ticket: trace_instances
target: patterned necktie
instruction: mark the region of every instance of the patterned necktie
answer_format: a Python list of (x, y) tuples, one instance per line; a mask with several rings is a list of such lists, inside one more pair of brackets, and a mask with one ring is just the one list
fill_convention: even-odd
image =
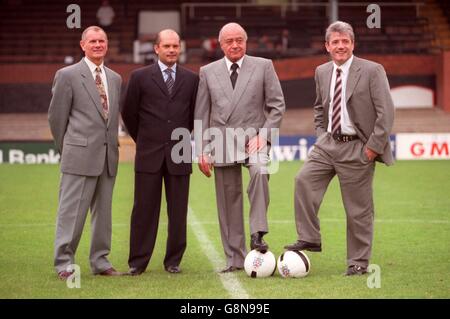
[(332, 124), (332, 133), (333, 137), (336, 134), (341, 134), (341, 104), (342, 90), (341, 69), (337, 67), (336, 72), (336, 81), (335, 85), (333, 101)]
[(174, 80), (172, 76), (172, 74), (173, 70), (171, 68), (167, 68), (167, 69), (163, 71), (167, 74), (167, 79), (165, 83), (166, 83), (169, 94), (170, 95), (172, 94), (172, 90), (174, 85)]
[(235, 88), (235, 86), (237, 79), (238, 75), (237, 71), (238, 67), (239, 67), (237, 63), (233, 63), (231, 66), (232, 73), (231, 73), (230, 77), (233, 89)]
[(98, 91), (100, 95), (103, 111), (104, 118), (107, 119), (108, 117), (108, 102), (106, 92), (100, 75), (101, 71), (100, 67), (96, 67), (95, 72), (96, 72), (95, 81), (97, 88)]

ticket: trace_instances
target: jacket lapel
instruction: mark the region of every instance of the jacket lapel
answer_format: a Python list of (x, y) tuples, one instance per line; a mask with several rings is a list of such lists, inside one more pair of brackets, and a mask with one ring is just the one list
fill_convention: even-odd
[(103, 119), (103, 109), (101, 103), (100, 96), (97, 90), (97, 88), (95, 82), (87, 64), (83, 60), (79, 62), (79, 66), (80, 72), (82, 79), (82, 83), (94, 103), (95, 106), (102, 117)]
[[(184, 78), (184, 70), (177, 65), (179, 64), (177, 64), (175, 77), (175, 81), (174, 86), (172, 90), (172, 95), (170, 96), (174, 97), (182, 86), (183, 86)], [(166, 86), (167, 88), (167, 85)]]
[(229, 70), (228, 70), (226, 65), (225, 58), (223, 58), (216, 69), (215, 70), (215, 74), (219, 83), (223, 90), (225, 95), (230, 102), (230, 104), (232, 100), (233, 90), (231, 83)]
[(357, 57), (354, 57), (351, 65), (349, 71), (346, 87), (346, 103), (347, 103), (352, 95), (357, 83), (358, 83), (360, 76), (361, 76), (360, 69), (359, 61)]
[[(254, 71), (255, 67), (251, 60), (248, 56), (245, 56), (241, 67), (239, 71), (235, 87), (232, 93), (232, 98), (230, 107), (225, 117), (227, 122), (229, 118), (238, 104), (241, 97), (247, 88), (247, 85)], [(228, 77), (228, 81), (230, 84), (231, 89), (231, 81)]]
[(113, 80), (111, 73), (111, 72), (108, 68), (104, 67), (107, 80), (108, 90), (108, 98), (109, 96), (108, 105), (109, 113), (108, 117), (107, 126), (109, 126), (110, 120), (114, 115), (115, 117), (115, 112), (117, 111), (114, 106), (116, 105), (115, 102), (116, 96), (113, 94), (118, 91), (117, 90), (115, 86), (116, 86), (116, 84)]
[(325, 85), (324, 89), (325, 91), (324, 92), (326, 99), (325, 103), (327, 110), (331, 100), (330, 91), (332, 78), (333, 70), (333, 62), (329, 62), (329, 64), (326, 68), (324, 72), (323, 79)]
[(165, 95), (169, 95), (167, 87), (167, 85), (165, 84), (163, 76), (158, 64), (159, 63), (155, 63), (152, 67), (152, 78), (153, 80)]
[[(242, 95), (246, 89), (249, 81), (254, 71), (255, 67), (251, 61), (249, 57), (245, 56), (243, 61), (241, 69), (238, 75), (237, 79), (233, 93), (232, 100), (232, 108), (234, 109), (238, 103)], [(230, 82), (231, 84), (231, 79)]]

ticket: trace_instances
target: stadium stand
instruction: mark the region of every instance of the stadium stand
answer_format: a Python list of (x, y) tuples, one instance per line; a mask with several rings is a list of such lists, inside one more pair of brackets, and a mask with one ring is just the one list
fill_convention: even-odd
[[(274, 59), (287, 101), (288, 111), (282, 126), (281, 134), (313, 134), (311, 108), (314, 97), (313, 68), (327, 60), (324, 48), (324, 31), (328, 23), (327, 7), (328, 1), (307, 1), (283, 2), (277, 5), (257, 5), (255, 1), (230, 1), (211, 5), (211, 1), (203, 0), (189, 1), (169, 0), (158, 2), (142, 0), (127, 1), (111, 0), (116, 16), (109, 37), (108, 64), (122, 75), (126, 82), (131, 71), (141, 65), (131, 64), (133, 42), (137, 36), (138, 13), (142, 10), (174, 10), (180, 12), (182, 37), (186, 40), (187, 56), (187, 66), (195, 71), (205, 62), (202, 41), (209, 37), (216, 37), (221, 26), (228, 21), (237, 21), (245, 27), (249, 34), (248, 53)], [(359, 1), (348, 0), (339, 6), (339, 18), (351, 23), (355, 27), (356, 41), (355, 54), (366, 56), (385, 65), (392, 86), (413, 84), (433, 90), (436, 107), (423, 109), (398, 109), (394, 132), (450, 132), (450, 127), (450, 64), (450, 52), (442, 52), (450, 47), (450, 6), (447, 0), (426, 0), (422, 2), (407, 0), (380, 3), (382, 11), (382, 26), (378, 29), (366, 28), (366, 19), (370, 15)], [(30, 0), (0, 0), (0, 7), (0, 99), (0, 141), (11, 140), (51, 140), (46, 115), (50, 97), (51, 85), (55, 71), (64, 65), (65, 57), (72, 57), (75, 62), (82, 57), (82, 53), (77, 44), (80, 37), (80, 29), (66, 28), (67, 6), (73, 2), (69, 0), (45, 0), (37, 2)], [(81, 30), (89, 25), (96, 24), (96, 14), (100, 1), (80, 0), (76, 2), (81, 7)], [(277, 49), (277, 42), (284, 29), (289, 31), (289, 49), (282, 52)], [(273, 44), (272, 49), (262, 49), (259, 44), (262, 37), (266, 37)]]
[[(229, 1), (225, 3), (214, 3), (206, 1), (180, 1), (170, 0), (158, 3), (143, 0), (127, 1), (109, 1), (117, 13), (112, 29), (109, 33), (110, 43), (109, 62), (131, 62), (133, 42), (136, 38), (137, 13), (142, 10), (171, 10), (180, 11), (182, 19), (182, 35), (187, 45), (188, 57), (198, 60), (201, 55), (201, 42), (205, 37), (216, 36), (219, 29), (225, 21), (235, 21), (242, 24), (249, 32), (249, 52), (259, 55), (264, 55), (270, 58), (290, 57), (323, 53), (323, 31), (328, 24), (327, 13), (327, 1), (299, 2), (295, 4), (265, 5), (256, 5), (248, 1)], [(0, 62), (39, 62), (60, 63), (68, 56), (78, 59), (83, 52), (72, 45), (79, 40), (79, 30), (65, 28), (65, 22), (70, 13), (66, 13), (66, 8), (72, 1), (47, 0), (38, 2), (27, 0), (16, 1), (10, 0), (0, 2), (0, 23), (2, 31), (0, 37), (3, 44), (0, 50)], [(359, 53), (427, 53), (435, 48), (434, 33), (430, 31), (428, 18), (420, 15), (421, 5), (411, 1), (404, 0), (382, 4), (383, 26), (379, 29), (368, 29), (365, 24), (368, 14), (361, 2), (345, 1), (345, 5), (340, 6), (340, 18), (352, 24), (358, 36)], [(281, 54), (275, 50), (258, 51), (257, 42), (263, 35), (267, 35), (273, 44), (277, 42), (283, 29), (289, 30), (291, 40), (289, 49)], [(77, 2), (81, 9), (81, 27), (96, 24), (96, 11), (99, 4), (95, 1), (81, 0)], [(448, 11), (447, 1), (441, 1), (441, 6)]]

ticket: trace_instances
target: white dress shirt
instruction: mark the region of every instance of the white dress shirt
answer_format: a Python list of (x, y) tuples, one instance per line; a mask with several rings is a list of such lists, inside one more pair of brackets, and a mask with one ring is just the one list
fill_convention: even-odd
[[(225, 56), (225, 60), (227, 68), (229, 72), (230, 77), (231, 76), (232, 70), (231, 71), (231, 67), (233, 63), (233, 62), (232, 62), (226, 57)], [(234, 63), (235, 63), (239, 66), (237, 70), (235, 71), (239, 74), (240, 71), (239, 71), (242, 65), (245, 54), (242, 58), (235, 62)]]
[[(101, 71), (100, 75), (107, 97), (108, 107), (109, 109), (110, 103), (110, 99), (109, 95), (108, 86), (106, 75), (103, 62), (97, 67), (100, 67)], [(91, 61), (86, 57), (84, 57), (84, 59), (88, 66), (94, 79), (94, 83), (97, 73), (96, 71), (97, 65)]]
[[(158, 64), (162, 73), (164, 81), (165, 83), (167, 80), (168, 76), (166, 72), (164, 72), (165, 70), (169, 68), (168, 66), (163, 63), (159, 60), (158, 59)], [(172, 71), (172, 77), (175, 82), (176, 76), (176, 68), (177, 64), (175, 62), (175, 64), (171, 66), (170, 68)]]
[(339, 68), (341, 69), (341, 83), (342, 88), (341, 107), (341, 134), (346, 135), (357, 135), (352, 122), (349, 116), (346, 103), (346, 88), (349, 71), (351, 64), (353, 60), (353, 54), (345, 63), (339, 66), (333, 63), (333, 69), (331, 85), (330, 90), (330, 98), (329, 111), (328, 118), (329, 118), (327, 131), (331, 133), (332, 129), (331, 127), (332, 123), (333, 104), (334, 92), (336, 80), (336, 69)]

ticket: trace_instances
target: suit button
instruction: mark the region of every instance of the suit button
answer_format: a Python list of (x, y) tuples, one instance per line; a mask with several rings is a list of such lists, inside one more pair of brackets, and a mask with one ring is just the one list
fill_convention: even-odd
[(167, 123), (171, 123), (171, 120), (168, 120)]

